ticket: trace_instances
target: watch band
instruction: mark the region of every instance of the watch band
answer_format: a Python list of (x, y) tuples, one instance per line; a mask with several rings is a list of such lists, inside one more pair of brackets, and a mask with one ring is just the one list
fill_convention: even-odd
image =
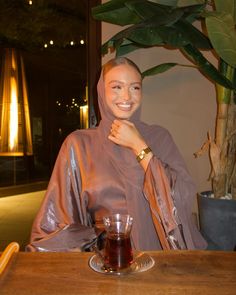
[(150, 147), (148, 147), (143, 149), (142, 149), (140, 153), (138, 154), (136, 158), (138, 162), (139, 162), (144, 159), (146, 155), (152, 151)]

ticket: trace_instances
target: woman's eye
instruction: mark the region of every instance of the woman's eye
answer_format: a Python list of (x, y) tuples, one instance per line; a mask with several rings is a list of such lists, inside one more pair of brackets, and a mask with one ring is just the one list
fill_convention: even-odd
[(131, 90), (135, 90), (138, 91), (142, 88), (139, 86), (133, 86), (132, 85)]
[(121, 89), (121, 86), (119, 85), (116, 85), (112, 86), (112, 89)]

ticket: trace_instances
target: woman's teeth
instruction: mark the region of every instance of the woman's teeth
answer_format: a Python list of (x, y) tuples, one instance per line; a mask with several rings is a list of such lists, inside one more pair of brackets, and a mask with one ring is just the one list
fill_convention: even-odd
[(121, 103), (117, 104), (118, 108), (126, 110), (129, 110), (131, 108), (131, 104), (126, 104)]

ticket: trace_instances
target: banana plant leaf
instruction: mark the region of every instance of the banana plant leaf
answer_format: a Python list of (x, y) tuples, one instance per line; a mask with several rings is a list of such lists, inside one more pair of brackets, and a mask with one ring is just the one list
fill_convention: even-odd
[(227, 62), (230, 66), (236, 67), (236, 32), (234, 22), (232, 15), (224, 13), (215, 12), (206, 16), (206, 24), (209, 37), (212, 43), (214, 48), (220, 57)]
[[(143, 78), (149, 76), (159, 74), (167, 71), (171, 69), (176, 66), (189, 67), (193, 67), (198, 69), (206, 76), (211, 80), (227, 88), (236, 90), (236, 81), (232, 82), (229, 80), (206, 59), (199, 50), (190, 45), (186, 45), (182, 50), (191, 60), (195, 65), (187, 65), (176, 63), (164, 63), (151, 68), (142, 73)], [(124, 55), (134, 50), (140, 49), (144, 47), (135, 46), (133, 43), (127, 43), (124, 45), (119, 47), (119, 49), (116, 53), (117, 57), (118, 56)]]
[[(103, 53), (107, 52), (109, 48), (115, 49), (117, 54), (122, 55), (144, 47), (163, 46), (167, 46), (167, 48), (179, 48), (198, 68), (201, 72), (214, 82), (218, 83), (223, 86), (230, 89), (236, 89), (236, 85), (223, 76), (202, 54), (199, 49), (212, 49), (209, 39), (199, 30), (191, 24), (190, 20), (197, 19), (205, 6), (206, 1), (199, 0), (165, 1), (172, 6), (166, 5), (160, 1), (135, 0), (131, 1), (119, 0), (112, 0), (99, 6), (92, 11), (95, 18), (111, 23), (115, 23), (120, 25), (131, 24), (129, 27), (124, 29), (114, 36), (103, 45)], [(165, 65), (160, 65), (151, 69), (148, 73), (149, 76), (151, 73), (165, 71), (178, 64), (173, 63), (169, 63)]]
[(185, 20), (181, 20), (177, 21), (173, 26), (167, 26), (163, 28), (156, 28), (159, 32), (159, 34), (164, 41), (166, 45), (169, 45), (175, 48), (179, 48), (188, 44), (191, 44), (196, 47), (200, 49), (204, 49), (207, 50), (212, 49), (211, 43), (210, 43), (208, 38), (201, 32), (195, 27), (189, 23)]
[[(128, 42), (123, 42), (123, 44), (116, 49), (116, 55), (117, 57), (125, 55), (139, 49), (145, 48), (145, 46), (141, 45), (137, 45), (137, 44), (130, 42), (132, 43)], [(124, 41), (128, 41), (130, 40), (126, 40)]]
[(158, 33), (150, 27), (148, 28), (139, 24), (140, 25), (137, 25), (131, 26), (119, 32), (112, 37), (106, 42), (103, 44), (102, 49), (102, 54), (106, 54), (107, 53), (109, 48), (110, 48), (118, 50), (120, 45), (127, 44), (127, 40), (134, 43), (134, 46), (139, 46), (141, 45), (145, 47), (149, 47), (159, 45), (164, 45), (164, 42)]
[(176, 66), (180, 66), (180, 64), (176, 63), (164, 63), (159, 65), (158, 65), (147, 70), (143, 72), (142, 73), (142, 78), (144, 78), (148, 76), (152, 76), (155, 75), (160, 74), (167, 71), (172, 68)]
[(135, 1), (127, 1), (125, 4), (132, 12), (139, 16), (142, 20), (146, 20), (151, 19), (155, 17), (157, 22), (161, 25), (169, 25), (175, 22), (183, 16), (184, 12), (184, 10), (178, 9), (173, 9), (167, 6), (165, 6), (149, 2), (150, 1), (142, 0), (137, 0)]
[(149, 20), (129, 27), (121, 31), (108, 40), (103, 46), (103, 54), (108, 52), (107, 47), (113, 47), (116, 49), (118, 47), (113, 45), (118, 41), (119, 45), (123, 43), (117, 40), (127, 39), (135, 43), (134, 45), (153, 46), (166, 45), (170, 46), (174, 48), (180, 48), (188, 44), (191, 44), (198, 48), (205, 49), (210, 49), (211, 45), (207, 37), (203, 34), (197, 29), (183, 20), (179, 21), (173, 26), (159, 26), (159, 22), (157, 22), (153, 18)]
[[(196, 19), (196, 15), (199, 15), (200, 10), (202, 11), (205, 5), (199, 5), (197, 0), (193, 0), (194, 4), (190, 7), (186, 8), (182, 4), (178, 8), (165, 5), (161, 5), (157, 3), (151, 3), (155, 1), (139, 0), (112, 0), (110, 1), (92, 8), (92, 14), (95, 19), (106, 22), (123, 26), (132, 24), (136, 24), (143, 20), (153, 17), (155, 15), (157, 20), (161, 23), (170, 24), (174, 22), (184, 14), (185, 14), (185, 18), (192, 22)], [(202, 1), (198, 0), (202, 3)]]
[[(171, 6), (176, 7), (193, 6), (204, 4), (205, 4), (205, 0), (148, 0), (151, 2), (157, 3), (159, 4)], [(223, 0), (219, 0), (221, 1)]]
[(125, 5), (125, 3), (129, 1), (125, 0), (112, 0), (108, 2), (97, 6), (92, 8), (92, 14), (95, 19), (123, 26), (126, 25), (138, 23), (141, 21), (140, 17), (135, 14), (131, 11)]
[(182, 48), (182, 50), (189, 58), (193, 62), (197, 65), (200, 71), (204, 74), (211, 80), (214, 82), (218, 83), (223, 86), (230, 89), (235, 90), (236, 90), (236, 85), (235, 85), (223, 75), (208, 61), (198, 49), (189, 44)]
[(216, 11), (220, 12), (224, 12), (233, 16), (234, 22), (235, 24), (236, 20), (236, 0), (223, 0), (225, 1), (219, 0), (214, 0), (215, 8), (216, 6)]

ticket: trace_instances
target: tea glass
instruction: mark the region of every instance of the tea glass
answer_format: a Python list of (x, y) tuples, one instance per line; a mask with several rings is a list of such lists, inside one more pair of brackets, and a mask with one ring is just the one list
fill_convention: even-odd
[(117, 271), (125, 269), (129, 267), (132, 263), (133, 259), (133, 255), (130, 236), (133, 220), (131, 216), (127, 214), (116, 214), (104, 217), (103, 220), (105, 226), (106, 234), (105, 244), (103, 257), (104, 261), (104, 267), (111, 271)]

